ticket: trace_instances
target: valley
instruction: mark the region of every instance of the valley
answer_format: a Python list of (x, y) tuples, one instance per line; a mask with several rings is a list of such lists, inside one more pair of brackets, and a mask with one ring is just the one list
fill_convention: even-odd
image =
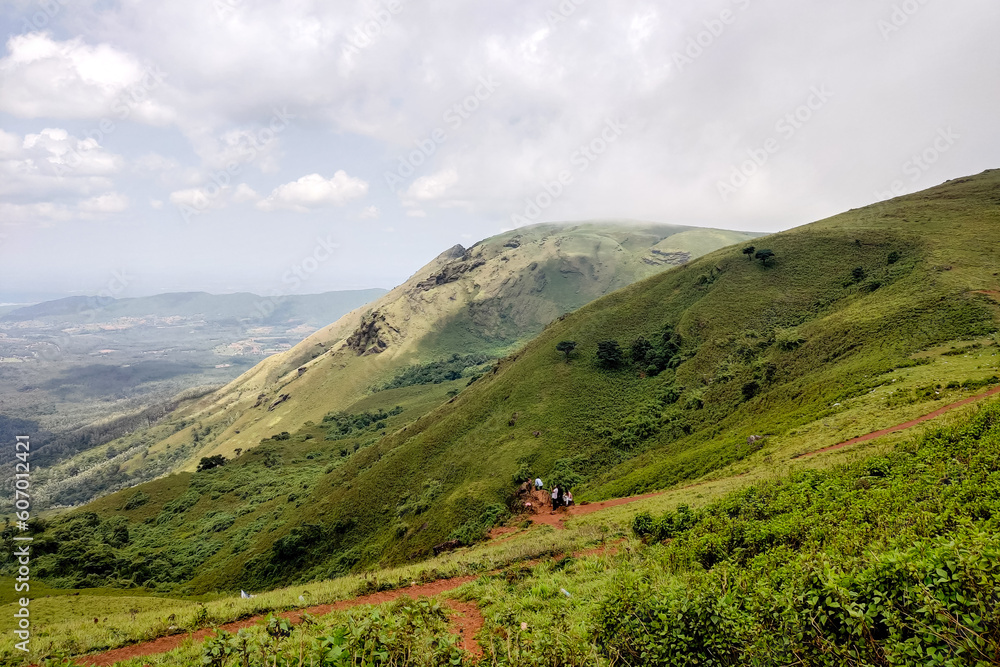
[[(834, 581), (850, 590), (855, 570), (876, 581), (889, 563), (902, 562), (910, 573), (968, 555), (971, 575), (954, 579), (964, 615), (989, 607), (993, 588), (976, 587), (993, 544), (996, 389), (1000, 387), (993, 253), (1000, 171), (990, 171), (865, 209), (714, 251), (631, 283), (560, 315), (527, 284), (561, 266), (557, 275), (594, 282), (601, 266), (566, 253), (568, 233), (548, 266), (537, 259), (554, 230), (531, 228), (446, 252), (404, 284), (257, 366), (219, 390), (191, 399), (117, 449), (122, 471), (169, 462), (161, 476), (35, 523), (33, 572), (60, 590), (139, 591), (163, 601), (155, 614), (109, 621), (117, 640), (67, 620), (51, 648), (80, 654), (170, 634), (170, 625), (151, 620), (172, 610), (174, 627), (195, 630), (264, 614), (256, 626), (177, 648), (159, 658), (173, 665), (242, 640), (265, 656), (291, 650), (283, 638), (293, 636), (317, 656), (328, 650), (375, 651), (374, 637), (393, 636), (379, 651), (422, 651), (426, 661), (471, 660), (449, 629), (447, 596), (475, 604), (485, 618), (475, 648), (496, 664), (609, 664), (646, 655), (641, 664), (671, 664), (677, 654), (642, 628), (663, 622), (662, 633), (703, 637), (704, 645), (683, 640), (690, 656), (725, 654), (733, 665), (758, 656), (877, 654), (905, 650), (906, 638), (886, 635), (857, 644), (844, 603), (815, 612), (837, 621), (810, 626), (810, 608), (767, 588), (792, 586), (804, 596)], [(296, 628), (266, 614), (454, 577), (472, 577), (437, 602), (377, 601), (385, 612), (322, 607), (326, 626), (368, 628), (329, 645), (303, 621)], [(572, 488), (578, 508), (551, 514), (516, 489), (538, 474), (550, 485)], [(943, 645), (985, 651), (996, 627), (987, 613), (979, 634), (945, 622), (935, 630)], [(893, 605), (861, 611), (884, 625), (897, 613), (922, 614), (907, 578), (893, 580)], [(505, 326), (536, 332), (526, 343), (505, 332)], [(953, 487), (941, 498), (930, 491), (944, 475)], [(780, 627), (787, 641), (770, 642), (765, 628)], [(226, 591), (257, 594), (234, 602)], [(396, 624), (409, 617), (422, 619), (409, 629)], [(821, 575), (829, 558), (841, 569)]]

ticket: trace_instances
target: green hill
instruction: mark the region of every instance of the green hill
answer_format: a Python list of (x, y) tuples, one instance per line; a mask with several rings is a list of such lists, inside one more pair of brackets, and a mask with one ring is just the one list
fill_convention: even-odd
[[(685, 262), (705, 251), (758, 236), (750, 233), (622, 221), (593, 221), (584, 223), (535, 225), (493, 237), (466, 249), (458, 245), (446, 251), (404, 283), (368, 305), (358, 308), (313, 334), (285, 353), (273, 355), (221, 389), (194, 403), (190, 402), (157, 425), (69, 460), (49, 472), (55, 482), (39, 489), (41, 499), (54, 504), (73, 504), (177, 470), (194, 471), (202, 456), (233, 456), (237, 450), (247, 451), (275, 433), (298, 430), (307, 421), (319, 422), (330, 411), (343, 410), (381, 388), (406, 384), (424, 386), (432, 396), (439, 396), (435, 382), (473, 375), (483, 363), (494, 360), (530, 338), (555, 318), (613, 290)], [(189, 313), (203, 307), (205, 300), (196, 294), (163, 297)], [(135, 308), (124, 299), (108, 308)]]
[[(477, 376), (431, 385), (435, 394), (407, 385), (363, 396), (360, 389), (387, 375), (377, 366), (353, 387), (358, 400), (324, 413), (320, 396), (348, 396), (333, 373), (315, 372), (328, 362), (349, 368), (368, 359), (419, 359), (393, 324), (394, 313), (376, 308), (351, 315), (360, 326), (325, 332), (326, 340), (344, 340), (338, 353), (322, 353), (298, 372), (309, 346), (327, 347), (319, 336), (287, 358), (249, 374), (207, 405), (233, 405), (233, 423), (275, 435), (224, 467), (167, 478), (104, 498), (63, 518), (37, 542), (39, 575), (66, 584), (185, 582), (195, 590), (269, 586), (422, 557), (444, 540), (473, 541), (508, 511), (514, 479), (524, 472), (578, 480), (578, 502), (673, 486), (705, 475), (781, 469), (799, 455), (921, 414), (998, 381), (996, 355), (1000, 171), (992, 171), (755, 241), (775, 254), (766, 264), (730, 246), (610, 294), (554, 322), (528, 344)], [(302, 428), (279, 413), (280, 405), (317, 402)], [(434, 283), (447, 285), (457, 262), (476, 261), (456, 252), (440, 259)], [(282, 401), (263, 391), (267, 377), (293, 398)], [(71, 550), (56, 534), (85, 534)], [(568, 360), (555, 347), (563, 340), (577, 343)], [(438, 340), (452, 335), (447, 327), (435, 328)], [(258, 403), (251, 411), (236, 407), (250, 399)], [(120, 544), (109, 550), (106, 539), (116, 534)]]

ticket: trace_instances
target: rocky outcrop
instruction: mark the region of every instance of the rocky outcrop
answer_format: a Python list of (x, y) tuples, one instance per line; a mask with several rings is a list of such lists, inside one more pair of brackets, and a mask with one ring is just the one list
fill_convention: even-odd
[[(485, 260), (481, 258), (471, 258), (469, 253), (463, 253), (462, 257), (446, 264), (438, 271), (416, 285), (417, 289), (424, 290), (428, 290), (441, 285), (459, 280), (464, 274), (486, 264)], [(456, 246), (456, 248), (461, 248), (461, 246)]]
[(660, 265), (674, 265), (678, 266), (689, 262), (691, 258), (691, 253), (680, 251), (664, 251), (657, 249), (651, 249), (651, 255), (641, 258), (644, 263), (655, 266)]
[(398, 334), (398, 330), (387, 323), (385, 316), (376, 310), (364, 316), (359, 326), (346, 340), (346, 347), (361, 356), (381, 353), (389, 347), (391, 341), (390, 332)]

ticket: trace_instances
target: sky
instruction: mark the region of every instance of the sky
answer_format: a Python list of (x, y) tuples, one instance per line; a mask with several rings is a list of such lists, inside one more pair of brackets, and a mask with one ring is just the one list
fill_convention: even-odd
[(778, 231), (1000, 165), (1000, 39), (1000, 4), (993, 0), (846, 0), (831, 4), (796, 0), (506, 0), (377, 0), (330, 2), (315, 0), (4, 0), (0, 11), (0, 300), (74, 294), (130, 297), (171, 291), (252, 292), (275, 295), (398, 285), (439, 253), (528, 223), (611, 218), (767, 232)]

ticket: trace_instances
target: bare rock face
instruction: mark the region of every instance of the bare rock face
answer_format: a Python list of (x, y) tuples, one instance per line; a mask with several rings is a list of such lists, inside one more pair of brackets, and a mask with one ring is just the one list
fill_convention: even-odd
[(387, 323), (385, 316), (376, 310), (363, 317), (360, 325), (346, 340), (346, 346), (361, 356), (380, 353), (389, 347), (390, 341), (389, 332), (399, 333), (399, 331)]
[(471, 252), (467, 252), (458, 245), (451, 249), (449, 253), (461, 249), (461, 253), (457, 257), (450, 256), (451, 260), (438, 271), (416, 285), (418, 290), (430, 290), (437, 286), (456, 281), (460, 279), (462, 275), (485, 264), (485, 260), (481, 258), (472, 259)]
[(664, 251), (653, 248), (649, 256), (643, 257), (642, 261), (647, 264), (656, 266), (665, 264), (677, 266), (685, 264), (691, 260), (691, 253), (680, 251)]

